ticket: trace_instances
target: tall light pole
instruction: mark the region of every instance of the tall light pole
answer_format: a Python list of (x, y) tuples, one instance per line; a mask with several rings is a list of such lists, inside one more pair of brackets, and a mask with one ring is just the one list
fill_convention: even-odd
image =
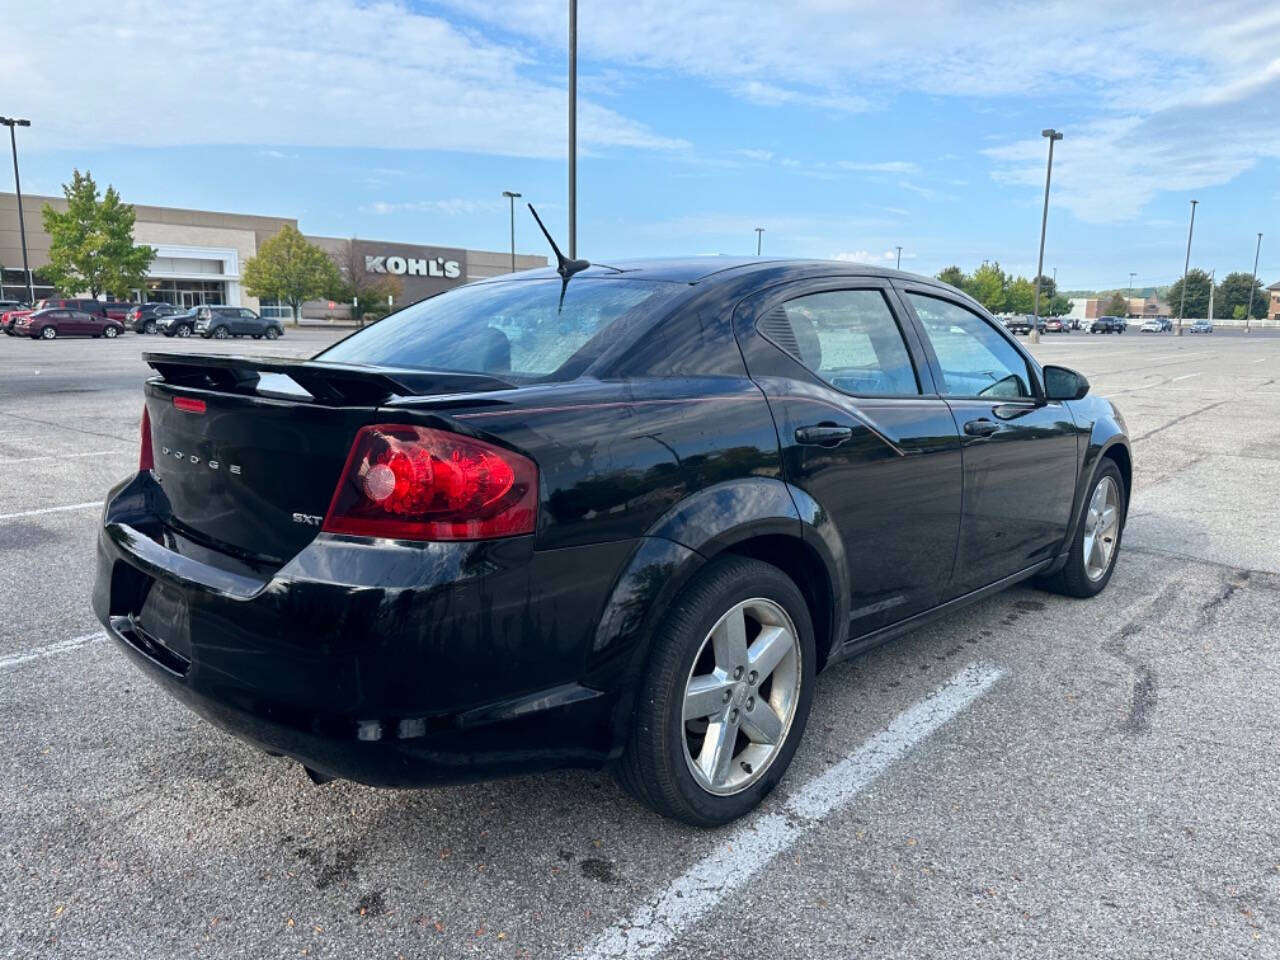
[(1252, 303), (1257, 280), (1257, 270), (1260, 253), (1260, 245), (1262, 237), (1262, 232), (1257, 233), (1257, 243), (1255, 255), (1255, 261), (1250, 289), (1250, 295), (1246, 315), (1246, 333), (1250, 332)]
[(1132, 308), (1131, 306), (1133, 283), (1136, 273), (1131, 271), (1129, 274), (1129, 282), (1128, 295), (1126, 301), (1126, 315), (1130, 312)]
[(761, 256), (762, 246), (762, 235), (765, 231), (764, 228), (756, 227), (758, 228), (754, 228), (757, 235), (757, 256)]
[(1177, 336), (1183, 336), (1183, 319), (1185, 312), (1185, 307), (1187, 288), (1187, 276), (1189, 269), (1189, 258), (1191, 249), (1197, 200), (1191, 200), (1191, 214), (1186, 255), (1184, 266), (1184, 272), (1182, 280), (1181, 299), (1179, 310), (1178, 324), (1176, 332)]
[(896, 248), (897, 256), (896, 269), (900, 269), (901, 257), (902, 249), (903, 249), (901, 245), (897, 245)]
[(27, 290), (27, 304), (34, 304), (35, 300), (33, 290), (32, 277), (28, 261), (28, 253), (25, 232), (25, 227), (16, 146), (15, 128), (19, 126), (24, 127), (29, 127), (31, 122), (27, 119), (0, 117), (0, 124), (7, 126), (10, 130), (15, 182), (15, 188), (19, 217), (20, 237), (23, 259), (23, 267)]
[(1049, 149), (1044, 204), (1042, 218), (1042, 230), (1036, 279), (1033, 323), (1029, 335), (1030, 342), (1039, 343), (1039, 310), (1043, 265), (1043, 258), (1047, 225), (1047, 216), (1049, 201), (1054, 143), (1063, 139), (1064, 135), (1051, 128), (1042, 130), (1042, 136), (1049, 138)]
[(511, 272), (516, 272), (515, 237), (514, 230), (514, 200), (522, 196), (520, 192), (503, 191), (502, 195), (509, 199), (510, 207), (510, 226)]
[(568, 239), (570, 259), (576, 259), (576, 94), (577, 68), (577, 0), (569, 0), (569, 118), (568, 141), (569, 160), (568, 169), (568, 203), (569, 235)]

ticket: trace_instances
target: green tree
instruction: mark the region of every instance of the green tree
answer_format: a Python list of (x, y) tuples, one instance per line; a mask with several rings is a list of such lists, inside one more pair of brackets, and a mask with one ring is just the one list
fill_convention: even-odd
[(1240, 310), (1238, 319), (1243, 319), (1250, 300), (1250, 287), (1253, 286), (1253, 299), (1252, 318), (1257, 319), (1266, 318), (1269, 293), (1263, 288), (1261, 280), (1254, 280), (1252, 273), (1234, 272), (1227, 275), (1216, 289), (1214, 307), (1216, 316), (1222, 318), (1235, 316), (1237, 307)]
[[(1010, 313), (1021, 314), (1028, 314), (1033, 312), (1035, 301), (1035, 285), (1024, 277), (1019, 276), (1009, 283), (1006, 295), (1007, 307)], [(1043, 314), (1047, 301), (1042, 292), (1041, 305)]]
[(1126, 297), (1117, 291), (1109, 299), (1105, 312), (1109, 316), (1127, 317), (1128, 313), (1129, 303)]
[(969, 278), (964, 290), (992, 313), (1000, 313), (1005, 309), (1007, 298), (1006, 289), (1007, 277), (1000, 267), (998, 262), (984, 262)]
[(1073, 308), (1073, 301), (1063, 295), (1055, 295), (1048, 300), (1048, 306), (1043, 310), (1044, 315), (1048, 316), (1059, 317), (1069, 315)]
[[(1042, 303), (1046, 299), (1050, 300), (1057, 295), (1056, 283), (1052, 276), (1040, 275), (1040, 282)], [(1035, 281), (1034, 279), (1031, 281), (1034, 286)]]
[(295, 227), (286, 223), (279, 232), (262, 243), (257, 254), (246, 261), (243, 274), (246, 289), (250, 296), (275, 298), (291, 306), (294, 327), (300, 323), (300, 306), (307, 300), (340, 295), (344, 283), (335, 262), (324, 250), (308, 242)]
[(61, 213), (46, 203), (42, 209), (43, 226), (50, 239), (50, 263), (44, 270), (54, 286), (66, 294), (86, 292), (95, 298), (104, 292), (123, 298), (132, 290), (142, 286), (148, 269), (156, 254), (155, 248), (133, 243), (134, 207), (123, 202), (112, 185), (101, 196), (89, 170), (82, 174), (76, 169), (71, 184), (62, 185), (68, 209)]
[(937, 274), (936, 278), (942, 282), (950, 285), (958, 289), (964, 290), (967, 280), (965, 273), (957, 266), (952, 265), (947, 267)]
[(1186, 295), (1185, 314), (1178, 314), (1181, 308), (1183, 283), (1182, 277), (1169, 288), (1168, 297), (1171, 312), (1170, 316), (1176, 318), (1203, 318), (1207, 316), (1209, 298), (1211, 283), (1209, 275), (1196, 267), (1188, 271), (1186, 278)]

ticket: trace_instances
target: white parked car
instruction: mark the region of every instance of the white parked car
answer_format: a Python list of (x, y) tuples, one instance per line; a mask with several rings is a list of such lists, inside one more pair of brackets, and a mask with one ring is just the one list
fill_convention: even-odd
[(1159, 320), (1153, 319), (1148, 319), (1143, 322), (1140, 328), (1140, 332), (1145, 333), (1159, 333), (1163, 331), (1163, 325)]

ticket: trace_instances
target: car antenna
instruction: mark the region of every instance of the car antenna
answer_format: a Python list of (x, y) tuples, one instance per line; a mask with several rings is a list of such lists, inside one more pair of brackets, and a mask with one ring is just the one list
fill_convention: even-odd
[(575, 274), (590, 267), (590, 263), (584, 259), (571, 259), (564, 256), (540, 218), (532, 204), (527, 205), (541, 230), (548, 241), (557, 259), (557, 273), (562, 277), (562, 286), (558, 308), (558, 313), (562, 310), (564, 297), (569, 279)]

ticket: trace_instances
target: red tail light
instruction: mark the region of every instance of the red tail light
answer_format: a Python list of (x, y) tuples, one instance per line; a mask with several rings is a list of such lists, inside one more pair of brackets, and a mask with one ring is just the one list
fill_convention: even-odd
[(145, 405), (141, 423), (141, 441), (139, 463), (139, 472), (154, 470), (154, 458), (149, 413)]
[(178, 396), (173, 397), (173, 404), (176, 409), (191, 413), (202, 414), (206, 412), (207, 406), (205, 400)]
[(357, 435), (323, 525), (325, 532), (398, 539), (427, 540), (480, 540), (534, 533), (537, 507), (537, 467), (530, 459), (489, 443), (440, 430), (414, 426), (393, 424), (363, 427)]

